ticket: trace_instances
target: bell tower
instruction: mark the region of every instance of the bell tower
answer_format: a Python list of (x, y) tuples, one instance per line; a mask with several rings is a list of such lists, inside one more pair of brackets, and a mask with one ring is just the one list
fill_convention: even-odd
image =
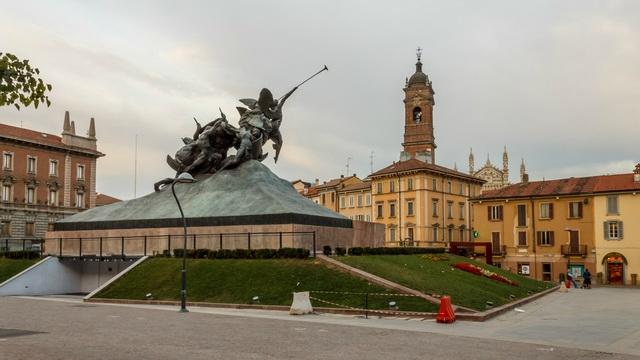
[(405, 96), (404, 102), (405, 106), (405, 126), (403, 148), (403, 152), (401, 156), (401, 160), (407, 160), (413, 158), (429, 163), (435, 163), (435, 151), (436, 147), (434, 139), (433, 128), (433, 119), (434, 93), (431, 82), (426, 74), (422, 72), (421, 54), (422, 49), (418, 48), (416, 53), (417, 57), (416, 69), (414, 74), (407, 80), (404, 88)]

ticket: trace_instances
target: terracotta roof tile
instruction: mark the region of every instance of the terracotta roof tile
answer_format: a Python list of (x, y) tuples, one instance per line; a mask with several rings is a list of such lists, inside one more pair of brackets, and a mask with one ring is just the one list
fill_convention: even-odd
[(43, 144), (56, 146), (61, 147), (66, 147), (66, 145), (62, 143), (62, 140), (60, 136), (40, 132), (28, 129), (26, 129), (4, 124), (0, 124), (0, 136), (13, 138), (18, 139), (30, 140), (36, 142)]
[(122, 200), (104, 194), (98, 193), (96, 196), (96, 206), (108, 205), (114, 203), (122, 201)]
[(362, 190), (371, 189), (371, 181), (364, 181), (359, 183), (348, 185), (338, 191), (342, 192), (355, 191)]
[(633, 174), (619, 174), (615, 175), (607, 175), (586, 177), (568, 178), (554, 180), (536, 181), (525, 183), (518, 183), (499, 189), (486, 192), (475, 198), (478, 199), (511, 198), (524, 197), (549, 196), (587, 194), (606, 192), (625, 191), (640, 191), (640, 183), (633, 181)]
[(481, 183), (485, 182), (484, 180), (470, 175), (441, 166), (424, 162), (416, 159), (410, 159), (410, 160), (395, 162), (395, 163), (373, 173), (369, 177), (374, 177), (408, 171), (417, 170), (422, 170), (434, 172)]

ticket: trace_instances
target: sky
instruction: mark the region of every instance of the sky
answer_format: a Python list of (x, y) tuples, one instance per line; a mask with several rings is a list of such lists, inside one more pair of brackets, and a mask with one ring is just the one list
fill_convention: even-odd
[[(107, 155), (98, 161), (97, 191), (127, 200), (151, 192), (154, 181), (174, 175), (164, 160), (181, 146), (181, 137), (193, 134), (195, 116), (202, 124), (219, 116), (219, 107), (237, 124), (237, 98), (257, 97), (261, 88), (268, 87), (277, 98), (326, 64), (329, 69), (300, 88), (286, 103), (282, 128), (284, 145), (277, 165), (271, 156), (263, 162), (280, 177), (290, 180), (326, 180), (355, 172), (360, 178), (399, 159), (404, 126), (403, 85), (415, 69), (415, 48), (422, 47), (423, 70), (428, 74), (435, 91), (434, 123), (438, 164), (467, 172), (469, 151), (472, 147), (478, 169), (490, 154), (492, 163), (501, 166), (503, 146), (508, 147), (512, 183), (518, 181), (520, 160), (524, 158), (531, 180), (630, 172), (639, 160), (638, 145), (640, 134), (640, 2), (634, 1), (365, 1), (97, 1), (47, 0), (3, 3), (0, 15), (0, 50), (28, 59), (40, 68), (42, 77), (53, 86), (51, 107), (35, 109), (0, 108), (0, 122), (60, 135), (65, 111), (69, 110), (79, 135), (87, 131), (90, 117), (95, 117), (99, 150)], [(137, 136), (138, 168), (134, 178), (134, 152)]]

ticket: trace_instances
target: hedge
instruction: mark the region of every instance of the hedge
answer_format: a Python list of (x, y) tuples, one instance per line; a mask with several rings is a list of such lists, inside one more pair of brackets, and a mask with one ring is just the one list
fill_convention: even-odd
[[(301, 248), (283, 248), (279, 249), (229, 249), (213, 250), (205, 249), (187, 250), (186, 256), (189, 258), (212, 259), (264, 259), (287, 258), (291, 258), (304, 259), (308, 258), (310, 254), (310, 250)], [(173, 252), (174, 257), (179, 258), (183, 257), (183, 249), (174, 249)]]
[(445, 248), (414, 247), (377, 247), (373, 248), (369, 247), (354, 247), (348, 249), (348, 254), (353, 256), (370, 255), (400, 255), (423, 254), (439, 254), (445, 252)]
[(0, 253), (0, 257), (2, 257), (10, 259), (37, 259), (41, 257), (39, 251), (33, 250), (27, 250), (23, 251), (11, 251)]

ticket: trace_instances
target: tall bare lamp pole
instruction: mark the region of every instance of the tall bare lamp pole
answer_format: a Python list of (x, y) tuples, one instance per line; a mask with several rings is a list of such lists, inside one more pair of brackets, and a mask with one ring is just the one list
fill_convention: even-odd
[(175, 192), (175, 183), (192, 183), (197, 181), (188, 173), (185, 172), (180, 174), (172, 181), (171, 186), (172, 193), (176, 202), (178, 206), (183, 223), (184, 234), (183, 253), (182, 251), (183, 258), (182, 265), (181, 278), (182, 282), (181, 289), (181, 305), (180, 312), (188, 312), (186, 305), (187, 292), (186, 287), (186, 264), (187, 242), (187, 224), (182, 207), (177, 196)]

